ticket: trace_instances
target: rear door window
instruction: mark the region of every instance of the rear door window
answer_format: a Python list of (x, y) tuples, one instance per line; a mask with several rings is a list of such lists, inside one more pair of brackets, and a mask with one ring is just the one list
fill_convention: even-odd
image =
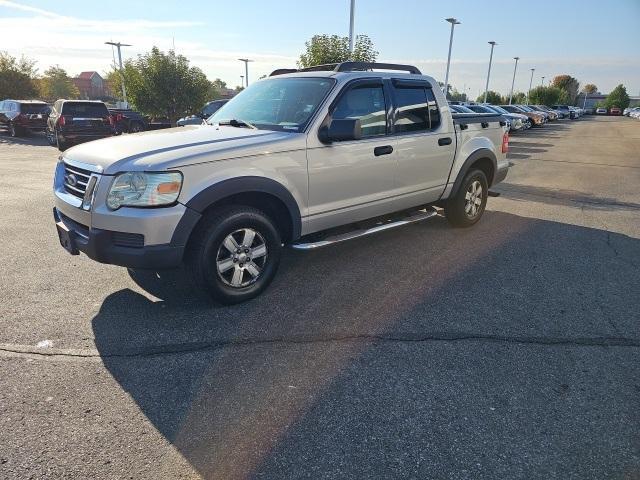
[(79, 118), (106, 118), (109, 114), (105, 105), (103, 104), (87, 102), (65, 102), (62, 107), (62, 114), (66, 116), (71, 116)]
[(397, 114), (395, 124), (395, 132), (400, 133), (426, 131), (430, 131), (438, 128), (441, 122), (439, 109), (432, 90), (428, 85), (414, 85), (398, 83), (395, 87), (395, 95), (397, 106)]
[(21, 112), (24, 114), (42, 114), (47, 112), (48, 106), (44, 104), (21, 104)]

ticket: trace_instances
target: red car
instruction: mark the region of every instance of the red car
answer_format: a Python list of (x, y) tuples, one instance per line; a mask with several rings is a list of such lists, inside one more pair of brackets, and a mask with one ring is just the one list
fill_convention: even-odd
[(616, 107), (612, 107), (611, 109), (610, 107), (609, 114), (612, 115), (622, 115), (622, 112), (620, 108)]

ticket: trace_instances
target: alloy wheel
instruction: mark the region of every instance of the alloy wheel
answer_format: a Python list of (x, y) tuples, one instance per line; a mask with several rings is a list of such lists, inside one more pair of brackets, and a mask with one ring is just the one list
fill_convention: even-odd
[(474, 180), (469, 186), (466, 192), (465, 197), (465, 213), (467, 217), (471, 219), (475, 218), (478, 214), (481, 208), (483, 199), (483, 189), (481, 184), (479, 180)]
[(226, 236), (218, 250), (216, 258), (217, 274), (226, 285), (236, 288), (246, 287), (256, 282), (265, 268), (267, 257), (267, 246), (261, 234), (252, 228), (244, 228), (235, 231)]

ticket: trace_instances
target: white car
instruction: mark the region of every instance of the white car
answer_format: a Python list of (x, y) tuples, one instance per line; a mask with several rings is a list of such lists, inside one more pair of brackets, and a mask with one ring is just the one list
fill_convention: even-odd
[(607, 109), (602, 107), (600, 107), (596, 109), (596, 114), (601, 115), (606, 115), (607, 113)]

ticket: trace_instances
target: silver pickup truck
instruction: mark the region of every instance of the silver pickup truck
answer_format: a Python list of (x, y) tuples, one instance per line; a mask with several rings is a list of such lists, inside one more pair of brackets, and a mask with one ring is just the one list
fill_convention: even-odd
[(232, 99), (203, 124), (98, 140), (71, 148), (60, 156), (54, 179), (54, 216), (61, 245), (74, 255), (82, 252), (97, 261), (138, 269), (161, 269), (187, 265), (195, 282), (221, 303), (237, 303), (256, 296), (266, 288), (276, 274), (283, 246), (311, 249), (432, 217), (440, 206), (452, 226), (466, 227), (478, 222), (485, 208), (490, 187), (504, 179), (510, 166), (506, 159), (508, 136), (503, 119), (493, 114), (452, 114), (436, 81), (412, 66), (348, 62), (296, 70), (275, 70), (269, 78), (258, 81)]

